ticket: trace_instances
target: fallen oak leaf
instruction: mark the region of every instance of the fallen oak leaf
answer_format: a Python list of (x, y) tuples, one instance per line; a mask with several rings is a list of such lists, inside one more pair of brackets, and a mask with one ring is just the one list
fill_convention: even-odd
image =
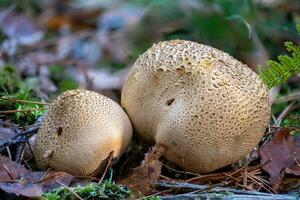
[(32, 183), (37, 184), (41, 186), (43, 190), (43, 192), (47, 192), (51, 191), (56, 188), (60, 187), (62, 186), (58, 183), (56, 182), (58, 181), (63, 184), (69, 186), (72, 181), (75, 178), (72, 175), (65, 172), (49, 171), (45, 177), (45, 172), (39, 171), (34, 171), (25, 175), (24, 178), (26, 180), (31, 182), (29, 183)]
[(70, 184), (74, 177), (66, 172), (60, 172), (52, 171), (48, 172), (38, 171), (33, 171), (27, 170), (24, 166), (17, 163), (11, 160), (7, 156), (0, 155), (0, 189), (8, 193), (12, 193), (18, 196), (31, 197), (37, 197), (42, 196), (43, 192), (47, 192), (59, 187), (61, 186), (56, 182), (58, 181), (66, 185), (70, 185)]
[(144, 195), (148, 195), (152, 193), (153, 192), (155, 188), (155, 184), (158, 180), (160, 176), (161, 172), (162, 165), (161, 161), (158, 161), (165, 149), (166, 148), (160, 145), (156, 145), (150, 149), (145, 155), (145, 157), (141, 164), (136, 168), (133, 170), (132, 174), (128, 177), (124, 179), (117, 181), (118, 184), (122, 184), (126, 185), (131, 189), (133, 190), (135, 198), (136, 197), (138, 197), (141, 192)]
[(12, 128), (8, 128), (0, 127), (0, 145), (5, 141), (10, 138), (11, 138), (16, 135), (16, 133)]
[(33, 197), (40, 197), (43, 193), (42, 187), (36, 184), (28, 183), (14, 183), (2, 182), (4, 183), (0, 183), (0, 189), (8, 193), (12, 193), (18, 196)]
[(283, 129), (275, 133), (274, 138), (270, 141), (262, 146), (260, 150), (261, 162), (263, 165), (263, 170), (267, 172), (270, 176), (270, 182), (276, 190), (282, 181), (285, 174), (288, 173), (298, 176), (300, 175), (300, 167), (299, 163), (300, 159), (300, 143), (299, 136), (293, 136), (289, 134), (291, 130), (287, 129)]
[(30, 171), (28, 170), (23, 166), (15, 162), (11, 161), (8, 157), (1, 155), (0, 156), (0, 181), (4, 181), (16, 179), (20, 179), (22, 176)]

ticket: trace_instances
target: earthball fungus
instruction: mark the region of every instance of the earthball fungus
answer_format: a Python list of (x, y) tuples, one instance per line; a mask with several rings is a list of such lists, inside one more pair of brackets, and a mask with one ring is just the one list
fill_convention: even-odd
[(269, 93), (265, 85), (255, 72), (228, 54), (212, 47), (189, 41), (177, 40), (156, 43), (135, 61), (122, 91), (121, 104), (125, 109), (130, 118), (133, 125), (137, 131), (138, 136), (147, 141), (163, 145), (167, 148), (163, 156), (168, 160), (189, 171), (200, 173), (207, 173), (233, 163), (246, 156), (260, 141), (269, 123), (270, 113)]
[(113, 158), (119, 157), (131, 141), (132, 133), (132, 128), (131, 123), (128, 117), (121, 107), (114, 101), (98, 93), (86, 90), (70, 90), (62, 94), (52, 103), (44, 121), (39, 129), (34, 146), (34, 153), (36, 161), (39, 167), (43, 169), (50, 168), (56, 170), (65, 171), (75, 175), (96, 175), (103, 167), (104, 160), (113, 152)]

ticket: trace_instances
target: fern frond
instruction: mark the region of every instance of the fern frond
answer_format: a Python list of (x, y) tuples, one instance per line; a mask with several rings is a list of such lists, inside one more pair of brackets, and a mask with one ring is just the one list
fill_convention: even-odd
[[(271, 60), (270, 59), (267, 63), (268, 67), (265, 67), (259, 66), (259, 75), (261, 79), (262, 79), (269, 89), (273, 87), (277, 86), (281, 84), (296, 74), (300, 72), (300, 45), (295, 45), (292, 41), (288, 41), (284, 43), (284, 44), (287, 50), (290, 54), (291, 55), (281, 55), (277, 57), (277, 61)], [(300, 33), (300, 24), (298, 24), (296, 28), (297, 28), (299, 35)]]

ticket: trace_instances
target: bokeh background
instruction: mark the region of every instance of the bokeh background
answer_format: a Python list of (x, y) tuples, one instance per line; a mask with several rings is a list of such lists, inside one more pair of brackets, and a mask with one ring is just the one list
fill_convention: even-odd
[[(0, 67), (1, 71), (0, 82), (2, 86), (0, 90), (1, 95), (24, 99), (34, 99), (50, 102), (60, 93), (66, 90), (79, 87), (98, 91), (118, 101), (120, 97), (120, 91), (130, 67), (138, 56), (155, 43), (163, 40), (178, 39), (185, 39), (195, 41), (215, 47), (227, 52), (248, 65), (255, 71), (259, 65), (265, 66), (268, 59), (274, 59), (278, 55), (287, 53), (283, 44), (284, 41), (292, 41), (298, 44), (300, 38), (296, 30), (296, 24), (300, 22), (300, 0), (133, 0), (129, 1), (119, 0), (0, 0)], [(284, 85), (280, 93), (285, 94), (297, 88)], [(26, 109), (25, 105), (13, 105), (11, 109)], [(287, 104), (283, 104), (275, 109), (275, 114), (281, 110)], [(291, 79), (292, 84), (297, 85), (299, 79)], [(277, 95), (280, 89), (271, 94)], [(7, 109), (7, 101), (6, 105), (1, 109)]]

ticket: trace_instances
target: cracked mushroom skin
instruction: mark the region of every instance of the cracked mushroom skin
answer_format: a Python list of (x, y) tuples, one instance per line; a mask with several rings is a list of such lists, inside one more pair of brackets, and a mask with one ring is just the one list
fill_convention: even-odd
[(150, 143), (162, 144), (167, 148), (163, 157), (186, 170), (197, 173), (207, 173), (233, 163), (245, 157), (260, 141), (269, 123), (270, 113), (269, 93), (265, 85), (255, 72), (223, 51), (194, 42), (181, 40), (172, 40), (155, 44), (137, 59), (130, 72), (122, 91), (121, 104), (128, 114), (139, 137)]
[(104, 161), (110, 154), (113, 150), (113, 158), (119, 157), (131, 141), (132, 133), (132, 126), (128, 117), (122, 108), (114, 101), (98, 93), (86, 90), (71, 90), (63, 93), (52, 103), (44, 121), (39, 129), (34, 146), (34, 154), (37, 164), (41, 169), (45, 169), (49, 168), (70, 173), (74, 175), (91, 176), (97, 175), (103, 168)]

